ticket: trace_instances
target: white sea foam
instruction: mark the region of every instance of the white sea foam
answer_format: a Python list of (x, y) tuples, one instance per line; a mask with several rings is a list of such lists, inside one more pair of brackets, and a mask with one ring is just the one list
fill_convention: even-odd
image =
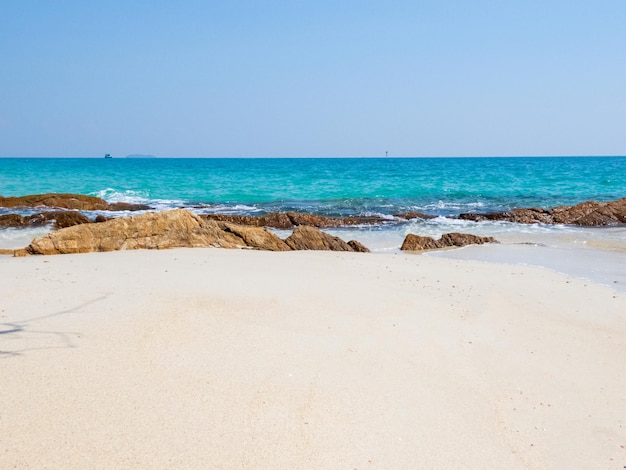
[(626, 263), (626, 227), (582, 227), (562, 225), (520, 224), (505, 222), (476, 222), (439, 217), (428, 220), (414, 220), (407, 224), (372, 227), (355, 227), (327, 230), (332, 235), (341, 237), (345, 240), (357, 239), (377, 254), (398, 253), (403, 240), (409, 233), (436, 238), (447, 232), (461, 232), (484, 236), (493, 236), (501, 243), (497, 245), (472, 246), (459, 249), (430, 252), (428, 256), (440, 256), (459, 259), (468, 259), (515, 264), (524, 263), (558, 271), (569, 275), (612, 286), (621, 290), (626, 290), (626, 272), (623, 268)]
[(144, 191), (136, 191), (128, 190), (120, 191), (114, 188), (107, 188), (91, 194), (96, 197), (103, 199), (111, 203), (117, 202), (136, 203), (147, 203), (149, 200), (149, 194)]
[[(626, 271), (622, 268), (626, 262), (626, 227), (582, 227), (562, 225), (522, 224), (500, 221), (489, 221), (477, 222), (439, 216), (432, 219), (416, 219), (402, 223), (390, 215), (383, 217), (390, 222), (376, 225), (362, 225), (324, 230), (345, 240), (356, 239), (376, 253), (398, 253), (403, 240), (409, 233), (436, 238), (447, 232), (461, 232), (484, 236), (492, 236), (501, 242), (497, 249), (494, 245), (445, 251), (433, 256), (462, 257), (504, 262), (516, 262), (520, 260), (580, 277), (585, 277), (605, 283), (615, 280), (626, 287)], [(52, 226), (45, 227), (0, 229), (0, 248), (12, 249), (27, 246), (34, 238), (47, 234)], [(213, 213), (234, 214), (262, 212), (260, 207), (242, 204), (222, 204), (190, 207), (195, 212), (201, 214)], [(118, 195), (116, 200), (127, 202), (147, 202), (157, 210), (182, 206), (182, 201), (143, 201), (135, 195)], [(291, 230), (273, 230), (281, 239), (291, 235)], [(127, 212), (108, 212), (99, 212), (106, 216), (127, 216)], [(375, 211), (366, 215), (384, 216)], [(532, 246), (545, 249), (531, 250)]]
[(470, 202), (462, 202), (446, 201), (440, 200), (435, 203), (427, 204), (423, 206), (417, 207), (412, 210), (431, 211), (437, 211), (446, 210), (460, 212), (468, 212), (473, 210), (480, 209), (487, 207), (485, 203), (480, 201)]
[(34, 238), (37, 238), (45, 235), (52, 230), (52, 224), (38, 227), (16, 228), (6, 228), (0, 229), (0, 248), (7, 249), (11, 249), (22, 248), (28, 246)]
[(248, 214), (253, 214), (262, 212), (262, 209), (254, 206), (250, 206), (239, 204), (230, 206), (228, 205), (205, 205), (188, 207), (188, 209), (195, 213), (200, 215), (205, 214), (215, 214), (234, 215), (238, 215), (243, 213)]
[[(113, 188), (108, 188), (91, 194), (105, 200), (110, 203), (116, 203), (120, 202), (132, 204), (142, 204), (152, 207), (151, 211), (158, 211), (171, 209), (179, 207), (183, 207), (188, 204), (184, 200), (170, 199), (154, 199), (149, 197), (149, 193), (144, 191), (136, 191), (128, 190), (120, 191)], [(112, 212), (108, 211), (102, 215), (116, 216), (127, 215), (127, 211)], [(135, 213), (142, 213), (142, 211)]]

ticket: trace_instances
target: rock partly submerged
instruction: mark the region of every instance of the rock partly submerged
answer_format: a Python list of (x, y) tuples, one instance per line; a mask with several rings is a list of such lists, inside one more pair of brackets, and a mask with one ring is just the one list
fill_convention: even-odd
[(183, 247), (247, 248), (274, 251), (284, 251), (303, 249), (319, 249), (349, 251), (369, 251), (358, 242), (348, 243), (324, 233), (313, 227), (298, 227), (296, 234), (284, 241), (272, 233), (261, 227), (243, 226), (230, 223), (204, 219), (186, 210), (177, 209), (168, 211), (108, 220), (100, 223), (83, 224), (61, 229), (34, 240), (23, 250), (14, 251), (15, 255), (30, 254), (66, 254), (141, 249), (161, 249)]
[(626, 197), (618, 200), (607, 202), (588, 201), (572, 206), (559, 206), (551, 209), (531, 208), (520, 208), (502, 212), (482, 213), (467, 213), (459, 215), (459, 219), (477, 221), (505, 221), (523, 224), (533, 224), (537, 223), (550, 224), (561, 224), (585, 226), (606, 226), (622, 224), (626, 223)]
[[(626, 197), (618, 200), (607, 202), (588, 201), (572, 206), (561, 206), (550, 209), (534, 208), (519, 208), (508, 211), (485, 213), (465, 213), (458, 215), (459, 219), (477, 221), (498, 220), (526, 224), (540, 223), (549, 224), (567, 224), (585, 226), (606, 226), (626, 223)], [(414, 211), (394, 215), (390, 217), (375, 216), (359, 216), (327, 217), (319, 215), (291, 212), (277, 212), (259, 216), (218, 214), (200, 215), (204, 219), (250, 226), (289, 229), (302, 225), (324, 228), (336, 228), (349, 226), (400, 223), (415, 219), (430, 219), (436, 216)], [(150, 206), (142, 204), (119, 203), (110, 203), (98, 197), (76, 194), (49, 193), (16, 197), (0, 197), (0, 207), (17, 208), (49, 207), (59, 209), (87, 211), (127, 211), (150, 210)], [(6, 222), (4, 226), (20, 226), (21, 222), (14, 216), (15, 225)]]
[(431, 237), (408, 234), (405, 239), (401, 247), (402, 251), (419, 251), (457, 247), (461, 247), (474, 244), (499, 243), (494, 237), (483, 237), (471, 234), (453, 232), (444, 234), (437, 240)]
[(378, 216), (357, 216), (329, 217), (313, 214), (290, 212), (276, 212), (258, 216), (244, 215), (216, 214), (208, 214), (200, 216), (206, 219), (252, 226), (265, 227), (269, 227), (279, 229), (290, 229), (299, 226), (310, 226), (320, 228), (336, 228), (360, 225), (374, 225), (386, 223), (399, 223), (409, 220), (419, 218), (425, 219), (436, 217), (418, 212), (410, 212), (393, 215), (395, 219)]
[(28, 216), (24, 216), (17, 214), (10, 214), (0, 215), (0, 227), (11, 227), (18, 228), (42, 226), (54, 222), (54, 228), (58, 229), (92, 222), (89, 218), (77, 211), (52, 211), (34, 214)]
[(47, 193), (43, 194), (14, 197), (4, 197), (0, 196), (0, 207), (10, 208), (31, 207), (52, 207), (60, 209), (68, 209), (88, 211), (100, 210), (105, 211), (128, 211), (147, 210), (151, 207), (143, 204), (117, 203), (110, 203), (98, 197), (76, 194)]

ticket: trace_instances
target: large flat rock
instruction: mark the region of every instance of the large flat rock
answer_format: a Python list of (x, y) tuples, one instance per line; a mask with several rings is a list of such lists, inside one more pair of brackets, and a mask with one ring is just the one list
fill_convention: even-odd
[(344, 251), (370, 251), (357, 241), (346, 242), (308, 226), (297, 227), (292, 235), (285, 241), (262, 227), (247, 226), (204, 219), (182, 208), (168, 211), (114, 219), (98, 223), (89, 223), (63, 228), (36, 239), (24, 250), (16, 250), (14, 254), (64, 254), (143, 249), (161, 249), (181, 247), (200, 247), (245, 248), (270, 251), (285, 251), (305, 249)]

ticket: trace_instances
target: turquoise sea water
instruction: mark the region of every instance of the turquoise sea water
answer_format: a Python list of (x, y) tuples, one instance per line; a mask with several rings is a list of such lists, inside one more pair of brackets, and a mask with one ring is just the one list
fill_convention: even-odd
[(588, 199), (609, 200), (626, 196), (626, 157), (562, 157), (558, 158), (497, 158), (335, 159), (83, 159), (44, 158), (34, 159), (0, 159), (0, 195), (13, 196), (50, 192), (70, 192), (100, 196), (110, 201), (143, 202), (161, 207), (204, 205), (207, 209), (254, 213), (259, 211), (298, 210), (327, 214), (396, 213), (411, 210), (418, 210), (438, 215), (455, 215), (461, 212), (498, 210), (528, 206), (550, 207), (563, 204), (574, 204)]
[[(142, 159), (0, 158), (0, 196), (15, 196), (50, 192), (77, 193), (99, 196), (111, 202), (119, 201), (145, 203), (157, 210), (184, 206), (199, 213), (259, 214), (275, 211), (299, 211), (328, 215), (377, 214), (390, 218), (387, 224), (339, 229), (330, 232), (346, 239), (355, 238), (379, 253), (396, 253), (407, 232), (437, 237), (446, 232), (456, 231), (495, 236), (503, 243), (499, 250), (492, 250), (490, 256), (497, 252), (500, 260), (542, 265), (578, 275), (582, 272), (605, 282), (618, 280), (626, 287), (626, 227), (592, 228), (560, 226), (524, 225), (500, 222), (477, 223), (455, 219), (459, 213), (496, 211), (520, 207), (550, 207), (575, 204), (587, 200), (607, 201), (626, 197), (626, 157), (536, 157), (490, 158), (215, 159)], [(0, 247), (11, 248), (22, 246), (51, 229), (46, 227), (26, 230), (0, 229)], [(429, 220), (417, 220), (401, 224), (393, 223), (393, 214), (419, 210), (439, 217)], [(465, 250), (463, 256), (485, 257), (480, 249)], [(581, 257), (576, 271), (569, 267), (576, 256)], [(0, 214), (15, 211), (0, 208)], [(506, 246), (515, 247), (515, 253), (506, 250)]]

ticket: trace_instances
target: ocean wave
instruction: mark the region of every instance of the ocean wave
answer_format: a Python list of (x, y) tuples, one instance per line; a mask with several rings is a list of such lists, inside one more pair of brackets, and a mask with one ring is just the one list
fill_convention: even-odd
[(212, 205), (208, 204), (209, 205), (198, 205), (189, 207), (197, 214), (218, 214), (233, 215), (237, 214), (248, 215), (252, 215), (264, 212), (260, 207), (242, 204), (227, 205), (227, 204)]
[(146, 205), (158, 211), (190, 206), (188, 202), (178, 199), (160, 199), (150, 198), (148, 192), (146, 191), (122, 190), (122, 191), (112, 188), (108, 188), (90, 194), (105, 200), (109, 203), (117, 203), (121, 202), (125, 203)]
[(146, 191), (122, 190), (118, 190), (114, 188), (108, 188), (101, 190), (90, 194), (90, 195), (101, 198), (111, 203), (117, 202), (138, 203), (144, 203), (149, 200), (149, 193)]
[(51, 223), (44, 226), (20, 228), (0, 228), (0, 248), (7, 249), (13, 249), (22, 248), (28, 246), (33, 239), (44, 236), (52, 230), (53, 223)]

